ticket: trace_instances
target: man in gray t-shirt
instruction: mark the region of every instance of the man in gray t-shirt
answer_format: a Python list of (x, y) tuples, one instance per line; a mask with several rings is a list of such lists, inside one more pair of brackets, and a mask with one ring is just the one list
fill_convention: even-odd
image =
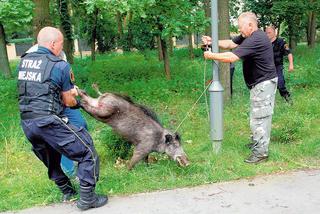
[[(243, 62), (243, 73), (246, 85), (250, 90), (250, 100), (251, 104), (250, 115), (250, 126), (252, 134), (251, 138), (252, 142), (247, 146), (252, 150), (252, 154), (244, 161), (247, 163), (258, 163), (267, 160), (268, 156), (268, 149), (270, 141), (271, 125), (275, 96), (277, 85), (277, 75), (274, 63), (272, 46), (266, 34), (258, 28), (257, 18), (255, 14), (250, 12), (245, 12), (240, 15), (238, 19), (239, 30), (241, 35), (231, 40), (219, 40), (219, 47), (225, 49), (235, 49), (231, 52), (215, 53), (208, 51), (204, 52), (204, 58), (231, 63), (241, 59)], [(205, 44), (210, 44), (212, 38), (205, 36), (202, 39)]]

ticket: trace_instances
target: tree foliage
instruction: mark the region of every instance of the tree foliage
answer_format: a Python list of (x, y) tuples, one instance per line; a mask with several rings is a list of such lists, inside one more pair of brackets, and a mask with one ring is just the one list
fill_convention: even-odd
[(0, 0), (0, 72), (4, 74), (4, 76), (9, 77), (11, 73), (7, 54), (6, 41), (7, 40), (6, 35), (10, 35), (15, 32), (19, 29), (21, 30), (25, 30), (32, 19), (32, 14), (31, 16), (33, 5), (32, 1), (25, 0), (27, 1), (13, 0)]
[(33, 0), (33, 1), (35, 5), (33, 13), (33, 37), (36, 39), (39, 32), (42, 28), (48, 26), (52, 26), (53, 21), (50, 12), (50, 0)]
[(278, 28), (282, 27), (281, 31), (284, 32), (282, 35), (289, 38), (290, 45), (293, 49), (296, 46), (297, 42), (303, 38), (308, 38), (308, 41), (314, 41), (315, 34), (316, 22), (315, 18), (317, 13), (319, 13), (320, 9), (320, 1), (314, 0), (294, 0), (296, 1), (288, 0), (244, 0), (244, 6), (242, 9), (245, 11), (250, 11), (255, 12), (258, 16), (261, 26), (264, 27), (267, 25), (272, 24)]
[[(56, 26), (60, 25), (64, 33), (66, 38), (70, 43), (70, 52), (72, 53), (73, 38), (85, 38), (91, 45), (92, 59), (94, 59), (96, 50), (102, 53), (118, 48), (129, 51), (134, 48), (142, 50), (156, 47), (155, 38), (160, 38), (158, 46), (161, 53), (165, 54), (167, 46), (170, 50), (172, 46), (170, 43), (172, 37), (180, 37), (188, 35), (190, 42), (192, 33), (199, 32), (204, 32), (205, 27), (209, 25), (209, 21), (205, 14), (208, 10), (209, 0), (164, 0), (56, 0), (54, 1), (46, 0), (50, 5), (51, 22)], [(221, 1), (222, 3), (229, 2), (229, 13), (232, 18), (237, 18), (240, 12), (245, 11), (252, 11), (257, 14), (262, 27), (272, 24), (280, 28), (289, 39), (292, 47), (302, 38), (307, 35), (308, 43), (314, 42), (316, 24), (319, 22), (320, 0), (234, 0), (232, 1)], [(31, 0), (0, 0), (0, 22), (4, 27), (5, 31), (11, 38), (16, 31), (25, 32), (29, 35), (32, 29), (30, 25), (32, 18), (32, 11), (33, 5)], [(165, 69), (168, 70), (169, 66), (169, 56), (165, 60)], [(190, 54), (192, 54), (192, 46), (190, 46)]]
[(245, 0), (244, 5), (244, 10), (247, 11), (251, 11), (257, 14), (257, 15), (259, 19), (259, 24), (263, 27), (272, 24), (276, 26), (280, 25), (279, 24), (278, 15), (272, 12), (271, 10), (273, 6), (273, 0), (254, 0), (256, 1), (249, 0)]
[(31, 31), (31, 29), (32, 29), (30, 24), (32, 20), (32, 13), (34, 5), (32, 1), (30, 0), (23, 0), (25, 1), (17, 0), (0, 0), (0, 22), (4, 25), (5, 31), (7, 35), (11, 35), (12, 33), (20, 30), (21, 31), (27, 30)]
[(67, 0), (58, 0), (56, 1), (57, 3), (58, 11), (60, 19), (60, 24), (62, 31), (64, 35), (64, 41), (65, 39), (64, 46), (64, 50), (66, 54), (68, 62), (72, 64), (73, 64), (73, 57), (74, 47), (73, 43), (74, 41), (73, 32), (73, 28), (71, 20), (69, 4), (69, 1)]

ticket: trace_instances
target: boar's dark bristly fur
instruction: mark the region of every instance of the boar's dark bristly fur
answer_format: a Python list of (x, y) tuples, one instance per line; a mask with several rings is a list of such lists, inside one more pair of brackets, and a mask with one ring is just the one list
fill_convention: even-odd
[(153, 111), (142, 105), (134, 103), (130, 97), (113, 93), (106, 93), (102, 94), (95, 85), (94, 87), (100, 96), (97, 98), (93, 98), (87, 95), (85, 91), (78, 89), (79, 96), (81, 97), (81, 105), (84, 110), (98, 120), (107, 124), (112, 127), (114, 131), (127, 140), (135, 146), (132, 157), (129, 163), (128, 169), (133, 168), (136, 163), (145, 158), (152, 152), (165, 153), (182, 166), (187, 166), (189, 163), (181, 145), (181, 141), (180, 137), (177, 133), (173, 133), (169, 130), (164, 128), (161, 124), (157, 116)]

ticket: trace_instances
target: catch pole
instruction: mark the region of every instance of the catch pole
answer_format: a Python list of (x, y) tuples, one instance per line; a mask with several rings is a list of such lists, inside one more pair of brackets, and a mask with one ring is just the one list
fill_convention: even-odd
[[(209, 88), (210, 102), (210, 135), (213, 142), (213, 150), (216, 154), (220, 153), (223, 136), (223, 92), (224, 90), (220, 82), (218, 62), (213, 61), (212, 66), (213, 76), (213, 80)], [(218, 41), (218, 20), (219, 22), (218, 15), (218, 0), (211, 0), (211, 13), (212, 45), (212, 52), (217, 53), (219, 52)]]

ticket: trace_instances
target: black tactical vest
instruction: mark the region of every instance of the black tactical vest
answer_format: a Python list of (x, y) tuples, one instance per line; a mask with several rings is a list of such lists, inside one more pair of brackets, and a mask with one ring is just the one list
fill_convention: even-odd
[(50, 54), (30, 53), (22, 57), (19, 67), (18, 74), (19, 105), (21, 117), (23, 119), (31, 119), (47, 115), (60, 115), (63, 109), (60, 92), (61, 91), (60, 87), (51, 82), (50, 79), (51, 72), (55, 64), (56, 63), (63, 60)]
[(283, 65), (283, 56), (285, 55), (284, 50), (285, 41), (281, 38), (278, 38), (272, 43), (273, 47), (274, 57), (274, 61), (276, 66), (279, 65)]

